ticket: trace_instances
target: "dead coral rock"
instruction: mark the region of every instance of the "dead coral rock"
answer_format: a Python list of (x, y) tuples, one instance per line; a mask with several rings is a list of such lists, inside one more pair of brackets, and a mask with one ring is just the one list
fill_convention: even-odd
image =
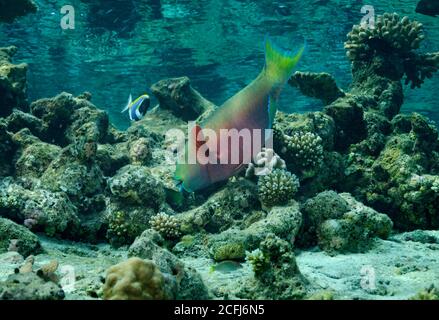
[(6, 281), (0, 284), (0, 300), (64, 300), (65, 294), (60, 285), (56, 284), (51, 281), (45, 281), (33, 272), (28, 272), (24, 273), (18, 273), (9, 276)]
[[(0, 48), (0, 117), (8, 116), (14, 108), (19, 108), (26, 109), (28, 104), (26, 97), (26, 76), (28, 65), (23, 63), (16, 65), (12, 63), (12, 56), (16, 53), (17, 49), (16, 47), (9, 47), (5, 48)], [(1, 9), (0, 12), (4, 12)]]
[(11, 23), (18, 17), (24, 16), (28, 14), (37, 12), (38, 7), (33, 0), (0, 0), (0, 22)]
[(194, 120), (201, 116), (205, 113), (210, 112), (215, 109), (215, 105), (204, 98), (195, 90), (191, 86), (189, 78), (185, 77), (175, 78), (162, 80), (152, 86), (151, 89), (153, 93), (159, 101), (161, 108), (168, 109), (172, 111), (176, 115), (187, 121), (190, 120)]
[(23, 129), (28, 129), (35, 136), (43, 140), (47, 137), (44, 136), (45, 132), (42, 120), (30, 114), (17, 109), (15, 109), (9, 116), (6, 120), (7, 125), (7, 129), (12, 133), (16, 133)]
[(330, 74), (326, 73), (296, 72), (290, 79), (288, 83), (292, 86), (297, 87), (304, 95), (322, 100), (325, 105), (327, 105), (333, 102), (337, 99), (344, 96), (346, 94), (340, 89), (339, 89), (334, 78)]
[(164, 244), (164, 240), (158, 232), (148, 229), (140, 235), (130, 247), (128, 252), (128, 256), (133, 257), (140, 257), (144, 259), (152, 260), (156, 264), (163, 274), (168, 276), (175, 280), (177, 284), (176, 298), (180, 300), (205, 300), (209, 298), (209, 292), (198, 272), (192, 268), (184, 265), (177, 257), (166, 249), (162, 247)]
[(16, 148), (11, 135), (7, 130), (7, 126), (4, 122), (0, 121), (0, 154), (2, 155), (0, 158), (0, 177), (5, 176), (9, 176), (13, 168), (13, 156), (15, 152)]
[(291, 136), (295, 133), (300, 132), (311, 132), (321, 137), (325, 150), (333, 150), (334, 146), (335, 128), (334, 120), (326, 114), (322, 112), (313, 112), (302, 114), (295, 114), (297, 113), (288, 114), (278, 111), (275, 119), (274, 130), (274, 140), (275, 150), (279, 153), (284, 145), (284, 140), (285, 136)]
[(348, 193), (338, 194), (333, 191), (326, 191), (307, 201), (302, 208), (305, 220), (305, 224), (300, 235), (300, 242), (303, 244), (306, 240), (308, 246), (313, 245), (316, 238), (321, 249), (332, 255), (339, 253), (350, 252), (364, 252), (369, 248), (375, 237), (386, 238), (389, 236), (393, 226), (393, 223), (387, 215), (379, 213), (357, 201)]
[[(0, 218), (0, 253), (4, 253), (11, 249), (18, 252), (25, 257), (33, 253), (38, 253), (42, 250), (40, 242), (37, 236), (30, 231), (25, 227), (17, 224), (9, 219)], [(15, 243), (11, 246), (11, 242)]]
[(105, 142), (109, 125), (109, 121), (108, 114), (104, 111), (98, 109), (87, 100), (77, 98), (84, 106), (74, 111), (72, 117), (72, 122), (66, 131), (66, 137), (70, 144), (80, 139), (84, 139), (101, 143)]
[(12, 138), (18, 148), (16, 156), (15, 169), (16, 174), (21, 177), (29, 177), (40, 178), (53, 160), (61, 153), (61, 148), (41, 141), (37, 138), (32, 136), (28, 129), (24, 129), (16, 133)]
[(364, 112), (362, 106), (357, 102), (355, 98), (348, 99), (340, 98), (330, 105), (324, 108), (324, 112), (333, 118), (335, 123), (335, 149), (339, 151), (343, 151), (352, 144), (357, 143), (363, 140), (367, 137), (367, 133), (366, 124), (364, 120)]
[(53, 260), (48, 263), (44, 265), (39, 269), (36, 271), (37, 275), (46, 281), (51, 281), (55, 283), (59, 283), (59, 278), (55, 271), (57, 271), (59, 266), (59, 262), (57, 260)]
[(43, 123), (45, 134), (47, 138), (46, 142), (57, 144), (61, 146), (65, 146), (81, 138), (88, 141), (103, 142), (107, 137), (109, 126), (108, 117), (105, 112), (97, 109), (89, 100), (75, 97), (71, 94), (64, 92), (54, 97), (37, 100), (30, 105), (30, 110), (32, 115), (40, 119)]

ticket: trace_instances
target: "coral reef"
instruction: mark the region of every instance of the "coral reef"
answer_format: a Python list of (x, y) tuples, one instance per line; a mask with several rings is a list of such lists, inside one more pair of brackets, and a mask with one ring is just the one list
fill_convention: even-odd
[(103, 291), (104, 299), (109, 300), (168, 300), (174, 298), (175, 284), (167, 280), (153, 262), (133, 257), (108, 269)]
[(9, 251), (15, 251), (22, 255), (26, 257), (31, 254), (37, 254), (41, 252), (42, 248), (39, 240), (37, 236), (23, 226), (17, 224), (10, 220), (4, 218), (0, 218), (0, 254)]
[[(312, 246), (313, 242), (312, 239), (316, 239), (320, 248), (331, 254), (347, 252), (363, 252), (367, 250), (372, 243), (373, 237), (387, 238), (392, 230), (393, 224), (387, 215), (379, 213), (357, 201), (350, 194), (338, 194), (333, 191), (328, 191), (319, 194), (315, 197), (305, 202), (302, 209), (305, 223), (300, 236), (299, 244), (310, 240), (307, 244)], [(313, 232), (318, 236), (312, 235)]]
[(339, 98), (344, 96), (346, 94), (340, 89), (339, 89), (334, 78), (330, 74), (326, 73), (318, 73), (302, 72), (298, 71), (289, 79), (289, 84), (293, 86), (298, 87), (302, 93), (310, 97), (316, 98), (321, 100), (326, 105), (330, 104)]
[(5, 48), (0, 48), (0, 118), (10, 114), (14, 108), (20, 108), (25, 109), (27, 108), (26, 89), (27, 84), (26, 83), (27, 64), (22, 63), (17, 65), (13, 64), (11, 60), (18, 48), (12, 46)]
[[(373, 298), (392, 294), (408, 298), (434, 280), (433, 254), (416, 265), (411, 261), (418, 250), (438, 250), (439, 238), (433, 231), (418, 230), (411, 233), (389, 235), (393, 232), (439, 228), (439, 134), (436, 126), (420, 114), (399, 114), (403, 101), (403, 80), (413, 87), (419, 87), (438, 70), (438, 54), (418, 52), (424, 35), (418, 22), (391, 13), (377, 18), (375, 29), (355, 25), (345, 45), (352, 67), (353, 82), (348, 92), (341, 90), (332, 76), (325, 73), (297, 72), (288, 82), (304, 94), (323, 102), (323, 111), (302, 114), (278, 112), (273, 127), (274, 149), (264, 148), (247, 168), (226, 182), (194, 194), (180, 193), (173, 180), (174, 166), (169, 164), (175, 150), (175, 139), (167, 134), (170, 129), (184, 129), (188, 121), (204, 119), (217, 107), (194, 90), (186, 77), (162, 80), (151, 88), (160, 103), (124, 132), (112, 127), (107, 113), (93, 105), (91, 94), (86, 92), (78, 96), (67, 93), (31, 102), (29, 109), (26, 99), (26, 64), (14, 65), (11, 60), (15, 47), (0, 49), (0, 173), (0, 278), (0, 298), (57, 299), (77, 297), (115, 299), (303, 299)], [(360, 289), (360, 267), (382, 255), (389, 259), (383, 263), (392, 284), (380, 278), (375, 289)], [(65, 256), (80, 269), (78, 292), (62, 291), (58, 283)], [(402, 293), (389, 291), (404, 282), (413, 284), (405, 274), (418, 269), (425, 270), (426, 282)], [(430, 288), (420, 294), (419, 299), (435, 297), (438, 290)], [(343, 270), (343, 279), (325, 269), (326, 264)], [(401, 248), (406, 248), (410, 257), (399, 256)], [(99, 279), (108, 270), (104, 287)], [(395, 280), (395, 268), (403, 280)], [(348, 286), (354, 288), (350, 294), (345, 294)], [(359, 267), (353, 271), (344, 265)]]
[(164, 240), (157, 231), (147, 230), (138, 237), (130, 247), (128, 253), (129, 257), (139, 257), (143, 259), (148, 259), (154, 261), (157, 266), (164, 275), (176, 282), (177, 286), (176, 293), (176, 299), (183, 300), (200, 300), (209, 298), (209, 293), (201, 277), (194, 269), (189, 266), (187, 266), (174, 255), (163, 247), (164, 243)]
[(215, 109), (215, 105), (210, 102), (203, 97), (195, 90), (191, 86), (189, 78), (185, 77), (177, 78), (163, 80), (151, 86), (151, 90), (158, 100), (161, 108), (171, 110), (176, 115), (187, 121), (190, 120), (194, 120), (202, 116), (204, 117)]
[(399, 54), (404, 54), (419, 48), (421, 42), (425, 37), (422, 31), (422, 24), (416, 21), (412, 21), (407, 17), (400, 18), (398, 14), (387, 14), (377, 16), (375, 26), (363, 25), (356, 25), (348, 35), (348, 40), (345, 44), (348, 58), (352, 60), (367, 59), (375, 54), (373, 50), (391, 50), (395, 51)]
[(269, 262), (269, 257), (266, 255), (258, 248), (258, 249), (246, 253), (246, 260), (252, 265), (252, 269), (255, 274), (256, 278), (257, 277), (261, 276), (264, 271), (268, 268)]
[(64, 300), (65, 294), (60, 286), (51, 281), (45, 281), (33, 272), (27, 272), (25, 273), (19, 273), (12, 275), (10, 275), (6, 281), (0, 284), (0, 300)]
[(299, 209), (299, 205), (295, 203), (288, 206), (281, 206), (271, 208), (267, 215), (250, 224), (247, 228), (241, 229), (236, 228), (231, 228), (218, 234), (214, 234), (208, 237), (207, 245), (213, 257), (217, 256), (217, 260), (228, 259), (234, 259), (241, 260), (246, 257), (246, 251), (250, 252), (258, 248), (260, 242), (264, 240), (269, 234), (273, 234), (283, 239), (294, 242), (297, 236), (302, 223), (302, 215)]

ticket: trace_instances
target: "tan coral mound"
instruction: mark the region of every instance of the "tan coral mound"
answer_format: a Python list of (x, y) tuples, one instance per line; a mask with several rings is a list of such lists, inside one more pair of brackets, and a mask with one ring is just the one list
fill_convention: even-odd
[(134, 257), (111, 267), (107, 271), (107, 275), (103, 290), (103, 296), (105, 300), (160, 300), (167, 299), (167, 296), (165, 288), (165, 279), (163, 275), (156, 265), (151, 261)]

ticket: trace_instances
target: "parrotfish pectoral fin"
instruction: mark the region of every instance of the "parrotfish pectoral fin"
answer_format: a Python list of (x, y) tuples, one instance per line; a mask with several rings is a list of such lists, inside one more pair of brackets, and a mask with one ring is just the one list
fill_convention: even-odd
[(291, 76), (294, 68), (299, 61), (302, 56), (305, 49), (305, 45), (295, 53), (291, 51), (285, 50), (279, 47), (275, 44), (268, 35), (265, 40), (265, 68), (266, 76), (275, 84), (283, 85)]
[(123, 113), (129, 110), (130, 107), (132, 103), (132, 95), (130, 94), (127, 105), (126, 106), (121, 112), (122, 113)]

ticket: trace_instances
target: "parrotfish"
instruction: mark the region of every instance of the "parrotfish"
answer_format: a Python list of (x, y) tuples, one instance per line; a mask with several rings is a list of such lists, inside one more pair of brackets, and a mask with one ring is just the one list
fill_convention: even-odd
[(145, 94), (136, 99), (137, 100), (132, 101), (132, 97), (130, 93), (128, 102), (126, 106), (122, 111), (122, 113), (128, 111), (129, 115), (131, 121), (138, 121), (142, 119), (145, 115), (150, 105), (150, 99), (149, 95)]
[(271, 136), (271, 131), (281, 90), (292, 74), (304, 51), (304, 46), (295, 53), (282, 49), (274, 44), (268, 36), (265, 40), (265, 65), (261, 73), (247, 86), (219, 107), (201, 123), (192, 123), (187, 141), (179, 151), (179, 156), (174, 177), (180, 189), (189, 192), (195, 192), (227, 179), (235, 175), (248, 164), (259, 153)]

